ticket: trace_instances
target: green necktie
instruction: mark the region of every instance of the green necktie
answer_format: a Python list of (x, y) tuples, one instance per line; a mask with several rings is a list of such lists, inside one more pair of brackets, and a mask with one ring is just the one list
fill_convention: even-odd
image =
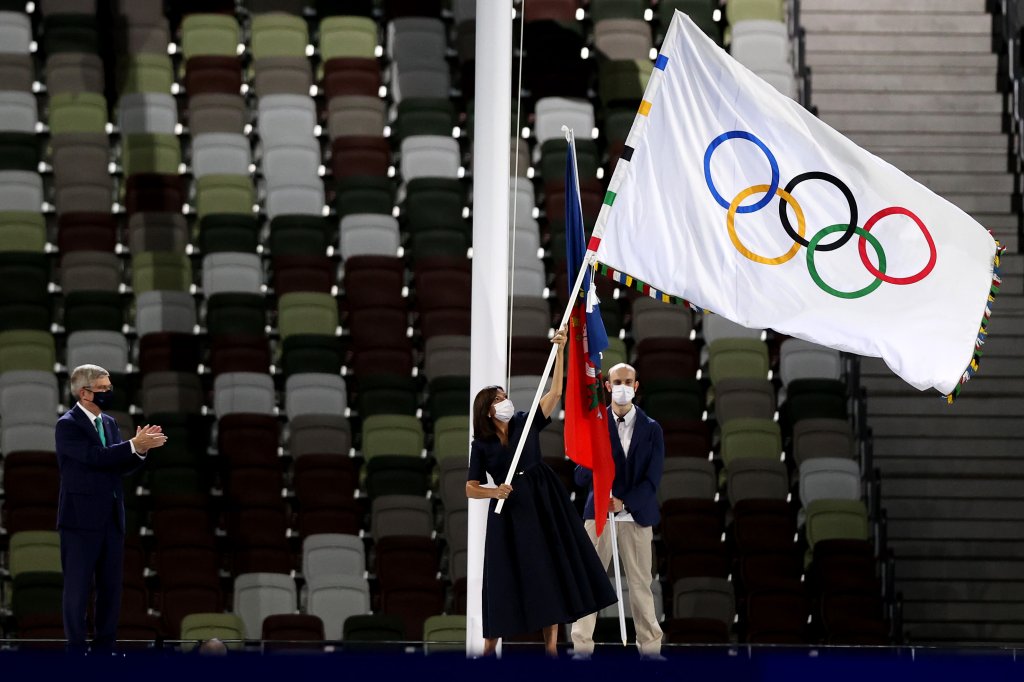
[(106, 444), (106, 440), (104, 431), (102, 423), (102, 417), (96, 417), (94, 422), (102, 444), (105, 448)]

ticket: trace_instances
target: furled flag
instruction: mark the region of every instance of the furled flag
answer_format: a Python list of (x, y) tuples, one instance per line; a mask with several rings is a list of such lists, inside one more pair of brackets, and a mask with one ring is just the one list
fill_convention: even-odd
[(610, 185), (590, 244), (604, 273), (664, 300), (676, 296), (749, 328), (767, 328), (839, 350), (882, 358), (895, 373), (920, 390), (934, 386), (951, 402), (976, 369), (998, 278), (1000, 244), (970, 216), (878, 157), (862, 149), (730, 57), (684, 15), (676, 11)]
[[(603, 398), (600, 354), (609, 344), (593, 289), (592, 271), (589, 267), (571, 313), (568, 343), (569, 351), (565, 408), (564, 434), (566, 453), (573, 461), (592, 470), (596, 529), (599, 536), (604, 528), (615, 470), (612, 457), (606, 407)], [(570, 141), (565, 177), (566, 247), (570, 288), (574, 285), (585, 256), (585, 237), (576, 171), (574, 142)]]

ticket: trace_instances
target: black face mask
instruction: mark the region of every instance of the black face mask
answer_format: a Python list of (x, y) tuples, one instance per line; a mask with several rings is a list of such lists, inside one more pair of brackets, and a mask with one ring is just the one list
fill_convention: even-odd
[(91, 391), (92, 395), (92, 402), (102, 410), (105, 410), (112, 406), (114, 397), (113, 390), (102, 392)]

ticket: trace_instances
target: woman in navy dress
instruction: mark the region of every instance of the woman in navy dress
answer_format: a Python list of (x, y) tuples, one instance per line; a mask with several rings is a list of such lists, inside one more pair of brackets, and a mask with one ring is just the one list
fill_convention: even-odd
[[(556, 474), (542, 460), (538, 433), (549, 423), (562, 395), (563, 360), (561, 351), (556, 356), (551, 388), (541, 399), (511, 485), (503, 484), (527, 419), (527, 412), (516, 412), (504, 389), (495, 385), (482, 389), (476, 396), (473, 407), (474, 432), (466, 490), (468, 498), (491, 499), (490, 512), (494, 511), (499, 499), (506, 500), (501, 514), (489, 513), (486, 530), (482, 604), (484, 655), (493, 654), (499, 638), (542, 630), (547, 655), (557, 657), (558, 626), (597, 611), (617, 601), (614, 590), (564, 486)], [(561, 348), (565, 345), (565, 332), (561, 329), (552, 340)], [(482, 487), (488, 473), (500, 485), (496, 488)]]

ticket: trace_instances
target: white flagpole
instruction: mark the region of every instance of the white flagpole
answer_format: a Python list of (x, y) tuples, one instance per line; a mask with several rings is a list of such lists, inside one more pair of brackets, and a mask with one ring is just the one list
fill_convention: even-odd
[[(486, 385), (501, 385), (506, 379), (506, 352), (508, 291), (507, 280), (508, 263), (509, 145), (511, 122), (511, 91), (509, 75), (512, 71), (512, 2), (508, 0), (477, 0), (477, 33), (487, 38), (476, 42), (476, 113), (474, 125), (474, 186), (470, 387), (469, 401)], [(467, 561), (467, 612), (466, 653), (470, 658), (483, 654), (482, 616), (482, 583), (488, 500), (470, 499), (468, 508)]]
[[(557, 328), (560, 329), (568, 324), (579, 291), (582, 285), (588, 268), (592, 266), (596, 256), (596, 252), (588, 249), (585, 254), (572, 289), (560, 323)], [(544, 392), (545, 384), (551, 372), (558, 347), (553, 345), (544, 369), (523, 429), (524, 434), (529, 433), (540, 400)], [(520, 438), (506, 478), (505, 483), (511, 485), (526, 439)], [(575, 151), (573, 131), (563, 125), (563, 131), (569, 144), (569, 152), (573, 157), (575, 165)], [(494, 513), (501, 513), (505, 500), (499, 499)], [(578, 173), (577, 169), (576, 193), (579, 197)]]
[[(558, 347), (553, 344), (544, 369), (523, 429), (524, 434), (529, 433), (537, 409), (545, 388), (545, 383), (551, 372)], [(595, 251), (589, 251), (584, 255), (584, 260), (576, 279), (569, 302), (558, 327), (559, 329), (567, 325), (572, 311), (573, 304), (581, 286), (587, 270), (591, 266), (595, 255)], [(510, 485), (514, 476), (527, 438), (520, 438), (506, 478), (504, 482)], [(501, 513), (505, 499), (499, 499), (494, 513)]]
[(622, 589), (621, 578), (619, 554), (617, 543), (617, 533), (614, 512), (608, 511), (608, 522), (611, 532), (611, 537), (613, 556), (613, 568), (615, 575), (615, 586), (618, 603), (618, 609), (620, 632), (621, 639), (623, 646), (627, 645), (627, 637)]

